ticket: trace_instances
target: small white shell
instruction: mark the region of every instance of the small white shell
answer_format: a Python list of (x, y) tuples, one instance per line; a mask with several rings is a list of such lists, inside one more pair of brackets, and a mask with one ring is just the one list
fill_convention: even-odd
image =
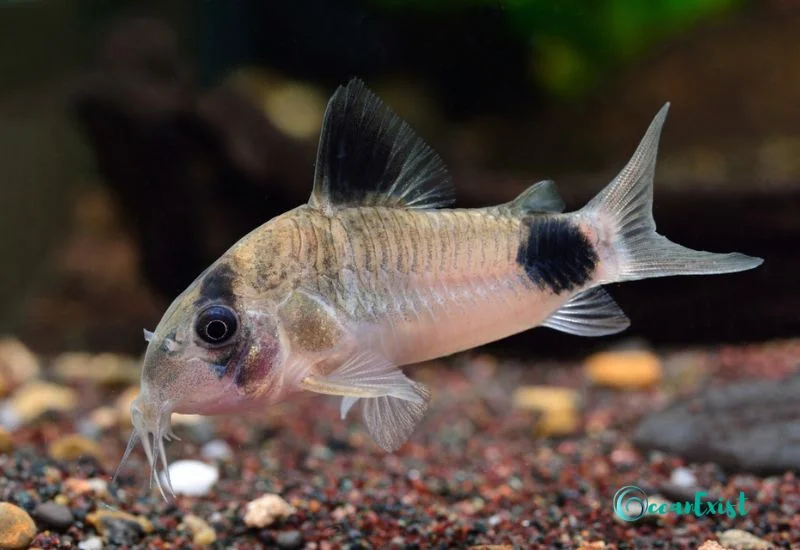
[[(179, 460), (169, 465), (168, 469), (173, 489), (175, 494), (181, 494), (189, 496), (203, 496), (207, 494), (219, 479), (219, 472), (217, 467), (197, 460)], [(166, 478), (163, 472), (160, 474), (163, 483), (166, 484)]]

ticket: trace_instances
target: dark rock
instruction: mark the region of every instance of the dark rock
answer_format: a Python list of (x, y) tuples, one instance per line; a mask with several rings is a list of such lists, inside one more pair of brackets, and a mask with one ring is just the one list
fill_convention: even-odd
[(105, 523), (105, 538), (108, 543), (114, 545), (134, 545), (144, 536), (144, 531), (138, 522), (121, 519), (108, 519)]
[(41, 504), (36, 507), (33, 513), (34, 518), (47, 527), (59, 530), (68, 528), (74, 521), (74, 516), (68, 507), (49, 501)]
[(38, 498), (30, 493), (26, 491), (19, 491), (13, 494), (13, 500), (16, 504), (27, 512), (31, 514), (38, 504)]
[(302, 547), (303, 543), (303, 536), (300, 531), (293, 530), (291, 531), (284, 531), (277, 534), (276, 539), (276, 543), (279, 548), (290, 549), (294, 549)]
[(800, 409), (797, 405), (797, 396), (800, 392), (800, 376), (785, 381), (777, 380), (746, 382), (709, 390), (646, 417), (639, 425), (634, 435), (634, 443), (642, 449), (655, 449), (679, 455), (690, 462), (713, 462), (730, 471), (764, 474), (779, 474), (789, 471), (796, 471), (800, 462)]
[(270, 529), (261, 529), (256, 535), (259, 541), (267, 546), (272, 547), (276, 544), (275, 537)]
[(335, 452), (349, 452), (354, 450), (354, 448), (347, 440), (341, 439), (334, 437), (327, 439), (326, 446)]

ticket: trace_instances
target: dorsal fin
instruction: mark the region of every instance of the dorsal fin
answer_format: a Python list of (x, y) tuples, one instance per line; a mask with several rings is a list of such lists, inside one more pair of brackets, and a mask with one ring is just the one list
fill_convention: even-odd
[(358, 79), (353, 79), (345, 86), (340, 86), (329, 101), (323, 123), (317, 155), (314, 186), (309, 202), (310, 206), (329, 212), (337, 207), (360, 205), (375, 205), (425, 209), (446, 206), (453, 201), (453, 193), (447, 169), (438, 155), (416, 135), (412, 128), (398, 117)]
[(563, 212), (565, 205), (557, 190), (555, 183), (551, 180), (543, 180), (533, 185), (521, 193), (521, 194), (508, 204), (509, 207), (521, 213), (530, 212), (537, 212), (558, 213)]

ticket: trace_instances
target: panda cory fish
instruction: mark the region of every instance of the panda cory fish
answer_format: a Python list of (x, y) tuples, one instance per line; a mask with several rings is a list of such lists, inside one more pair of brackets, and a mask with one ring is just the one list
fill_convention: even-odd
[(265, 223), (233, 245), (172, 302), (154, 332), (148, 332), (140, 394), (131, 407), (134, 430), (122, 463), (141, 438), (158, 488), (172, 492), (168, 476), (162, 481), (156, 471), (167, 466), (164, 442), (171, 437), (170, 416), (173, 412), (213, 415), (269, 406), (304, 391), (341, 397), (341, 417), (357, 406), (369, 434), (386, 451), (396, 450), (408, 439), (426, 411), (431, 391), (405, 374), (402, 366), (452, 354), (539, 326), (581, 336), (603, 336), (627, 329), (629, 319), (602, 287), (609, 283), (678, 275), (709, 275), (750, 270), (763, 260), (737, 253), (720, 254), (687, 249), (658, 234), (652, 215), (652, 187), (659, 138), (669, 104), (660, 109), (634, 153), (617, 177), (583, 208), (567, 214), (553, 182), (539, 181), (509, 203), (474, 209), (454, 209), (452, 184), (441, 158), (359, 80), (353, 80), (333, 93), (324, 116), (310, 201)]

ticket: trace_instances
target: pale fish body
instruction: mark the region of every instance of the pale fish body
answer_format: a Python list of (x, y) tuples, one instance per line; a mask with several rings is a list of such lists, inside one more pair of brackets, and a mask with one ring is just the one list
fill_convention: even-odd
[(129, 449), (140, 435), (155, 472), (159, 457), (166, 468), (163, 440), (168, 434), (171, 412), (214, 414), (270, 405), (302, 390), (342, 397), (342, 417), (358, 402), (367, 429), (381, 447), (392, 451), (404, 443), (423, 416), (430, 396), (428, 389), (406, 377), (400, 367), (484, 344), (540, 325), (578, 335), (601, 336), (625, 330), (629, 320), (600, 285), (613, 282), (661, 276), (737, 272), (758, 266), (762, 260), (735, 253), (717, 254), (688, 250), (657, 234), (651, 213), (653, 173), (659, 136), (667, 106), (658, 113), (631, 160), (614, 181), (581, 210), (568, 214), (551, 181), (537, 183), (509, 204), (477, 209), (443, 209), (452, 199), (447, 172), (438, 156), (356, 79), (335, 92), (325, 116), (310, 203), (277, 217), (245, 236), (210, 267), (171, 305), (149, 340), (142, 377), (142, 393), (131, 408), (135, 429)]

